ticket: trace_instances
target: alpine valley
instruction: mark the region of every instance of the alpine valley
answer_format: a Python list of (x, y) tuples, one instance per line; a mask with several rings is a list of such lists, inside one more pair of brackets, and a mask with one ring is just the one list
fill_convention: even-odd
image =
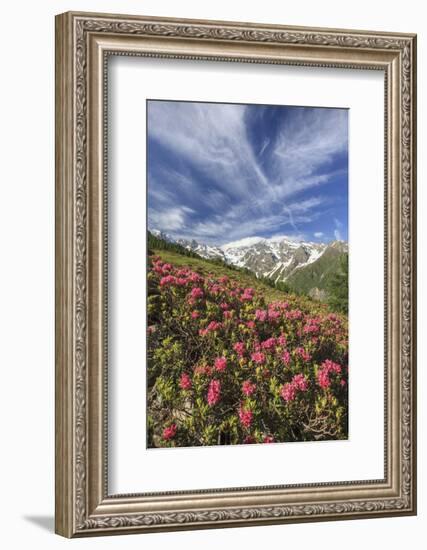
[(198, 241), (175, 238), (168, 234), (157, 229), (150, 228), (149, 237), (181, 247), (205, 259), (223, 262), (228, 265), (250, 271), (260, 278), (271, 280), (273, 284), (284, 283), (292, 290), (309, 295), (313, 298), (323, 300), (327, 297), (327, 289), (330, 281), (341, 268), (343, 260), (348, 254), (348, 243), (344, 241), (334, 241), (327, 243), (318, 243), (298, 241), (283, 237), (262, 238), (258, 237), (251, 237), (219, 246), (208, 245)]

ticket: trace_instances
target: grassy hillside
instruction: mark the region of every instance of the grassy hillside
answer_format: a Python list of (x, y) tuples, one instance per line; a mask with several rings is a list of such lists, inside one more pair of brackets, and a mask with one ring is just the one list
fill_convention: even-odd
[(147, 325), (147, 447), (177, 447), (307, 441), (347, 438), (348, 327), (347, 316), (332, 313), (326, 304), (272, 288), (252, 275), (198, 258), (191, 258), (170, 250), (158, 250), (156, 255), (150, 255), (147, 277), (148, 294)]
[[(319, 259), (312, 263), (295, 271), (285, 282), (276, 282), (272, 279), (258, 277), (250, 270), (225, 263), (221, 258), (203, 258), (193, 251), (186, 248), (177, 243), (167, 241), (148, 232), (148, 245), (149, 255), (158, 254), (163, 260), (176, 266), (187, 267), (205, 276), (209, 274), (215, 277), (226, 275), (236, 281), (242, 286), (250, 286), (263, 294), (268, 302), (282, 299), (286, 295), (304, 295), (308, 300), (315, 299), (321, 302), (330, 302), (331, 294), (331, 284), (340, 274), (342, 270), (343, 260), (346, 260), (348, 255), (338, 248), (328, 248)], [(334, 311), (343, 311), (335, 305), (331, 304)], [(341, 290), (346, 296), (347, 288)]]
[(229, 267), (222, 263), (206, 260), (196, 255), (194, 257), (190, 257), (171, 250), (151, 249), (153, 253), (161, 257), (164, 262), (168, 262), (176, 266), (188, 267), (204, 276), (211, 274), (218, 278), (225, 275), (237, 281), (243, 286), (252, 287), (257, 291), (263, 294), (267, 302), (284, 299), (286, 293), (270, 286), (262, 281), (258, 280), (255, 275), (245, 270), (241, 271)]
[(188, 249), (177, 243), (172, 243), (165, 240), (157, 237), (149, 231), (147, 233), (147, 242), (149, 251), (158, 250), (168, 251), (183, 255), (187, 257), (196, 258), (201, 258), (198, 254), (193, 251)]
[(312, 288), (317, 288), (320, 290), (327, 291), (330, 285), (331, 281), (335, 274), (341, 270), (341, 261), (348, 255), (342, 253), (332, 248), (325, 251), (320, 258), (311, 264), (295, 271), (286, 281), (289, 286), (296, 291), (308, 294)]

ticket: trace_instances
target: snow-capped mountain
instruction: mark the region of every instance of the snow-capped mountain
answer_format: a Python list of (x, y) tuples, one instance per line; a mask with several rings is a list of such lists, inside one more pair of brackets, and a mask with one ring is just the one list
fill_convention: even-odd
[(168, 234), (162, 231), (155, 229), (150, 228), (150, 232), (155, 236), (166, 241), (179, 244), (185, 248), (191, 250), (195, 252), (199, 255), (204, 258), (213, 259), (217, 258), (221, 259), (225, 261), (225, 258), (223, 252), (220, 248), (216, 246), (212, 246), (202, 243), (200, 243), (193, 239), (192, 240), (188, 240), (181, 238), (175, 238)]
[(313, 262), (321, 255), (327, 246), (326, 244), (295, 241), (285, 237), (275, 237), (270, 239), (254, 238), (244, 239), (240, 241), (229, 243), (221, 247), (227, 262), (238, 266), (247, 268), (254, 272), (257, 276), (261, 276), (274, 279), (276, 281), (285, 281), (290, 274), (296, 269), (300, 268)]
[(194, 240), (176, 239), (164, 232), (154, 229), (149, 230), (157, 237), (167, 241), (177, 243), (184, 247), (197, 253), (202, 257), (212, 259), (221, 259), (229, 264), (248, 269), (260, 277), (272, 278), (275, 282), (285, 281), (301, 269), (319, 260), (326, 251), (340, 254), (348, 251), (348, 244), (343, 241), (334, 241), (329, 244), (297, 241), (284, 237), (275, 237), (269, 238), (251, 237), (218, 246), (207, 245)]
[(183, 239), (176, 239), (176, 243), (180, 244), (186, 248), (191, 250), (195, 252), (204, 258), (213, 259), (217, 258), (224, 259), (222, 250), (218, 247), (209, 245), (195, 241), (194, 239), (190, 241)]

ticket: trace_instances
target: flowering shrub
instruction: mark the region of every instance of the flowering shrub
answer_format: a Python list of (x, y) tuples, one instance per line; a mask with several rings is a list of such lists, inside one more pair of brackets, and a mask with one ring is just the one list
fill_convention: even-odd
[(197, 273), (188, 268), (176, 267), (153, 255), (148, 274), (148, 437), (150, 447), (262, 443), (293, 441), (306, 441), (347, 438), (348, 396), (348, 322), (345, 316), (331, 313), (327, 306), (303, 297), (285, 294), (283, 300), (267, 303), (263, 295), (253, 289), (239, 286), (239, 282), (228, 277)]

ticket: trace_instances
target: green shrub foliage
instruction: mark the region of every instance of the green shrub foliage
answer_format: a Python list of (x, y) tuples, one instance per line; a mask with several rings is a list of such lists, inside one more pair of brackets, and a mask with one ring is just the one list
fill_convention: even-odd
[[(148, 447), (191, 446), (347, 439), (348, 388), (348, 323), (345, 315), (331, 312), (328, 306), (284, 291), (280, 300), (268, 301), (260, 290), (242, 285), (234, 271), (227, 270), (228, 275), (198, 271), (186, 266), (165, 262), (158, 254), (149, 257), (148, 284), (148, 371), (147, 375)], [(159, 244), (148, 237), (152, 246)]]

